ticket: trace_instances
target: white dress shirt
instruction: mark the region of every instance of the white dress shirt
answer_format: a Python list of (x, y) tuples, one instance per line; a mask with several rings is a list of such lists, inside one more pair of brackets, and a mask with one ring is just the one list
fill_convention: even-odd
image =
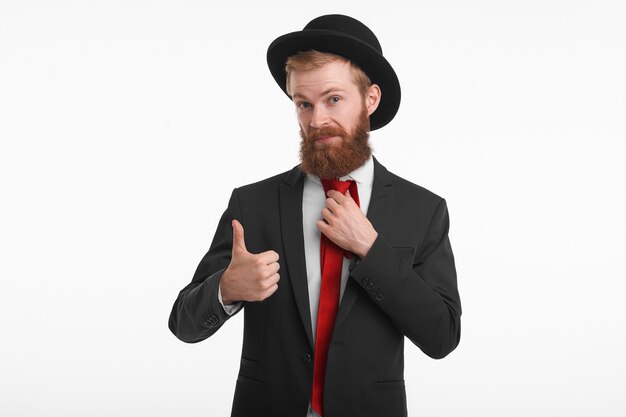
[[(304, 182), (302, 206), (303, 224), (303, 232), (310, 312), (314, 339), (315, 338), (321, 281), (320, 240), (321, 233), (316, 225), (317, 221), (322, 219), (321, 212), (326, 205), (326, 198), (322, 184), (318, 176), (306, 174)], [(371, 155), (365, 164), (345, 176), (339, 177), (341, 181), (356, 180), (361, 210), (366, 215), (371, 197), (374, 174), (374, 164)], [(349, 274), (348, 267), (351, 261), (344, 257), (341, 278), (340, 301), (343, 295)], [(221, 289), (218, 293), (218, 298), (227, 313), (231, 315), (237, 311), (241, 303), (229, 305), (222, 304)], [(320, 417), (311, 408), (310, 403), (306, 417)]]

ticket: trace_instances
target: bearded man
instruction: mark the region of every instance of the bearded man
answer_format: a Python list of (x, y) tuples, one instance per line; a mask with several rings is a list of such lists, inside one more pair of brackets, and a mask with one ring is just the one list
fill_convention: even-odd
[(234, 189), (207, 255), (203, 257), (191, 281), (178, 295), (169, 318), (169, 328), (180, 340), (194, 344), (211, 336), (235, 313), (244, 310), (244, 335), (241, 361), (231, 416), (315, 416), (334, 417), (363, 416), (407, 416), (404, 376), (404, 336), (432, 358), (442, 358), (454, 350), (459, 341), (461, 308), (453, 256), (448, 237), (449, 219), (445, 200), (425, 189), (391, 173), (372, 156), (368, 132), (385, 126), (395, 116), (400, 102), (400, 86), (394, 70), (385, 58), (375, 34), (359, 21), (344, 15), (325, 15), (310, 21), (303, 30), (279, 37), (268, 47), (268, 64), (274, 79), (295, 104), (301, 137), (300, 150), (301, 164), (275, 177)]

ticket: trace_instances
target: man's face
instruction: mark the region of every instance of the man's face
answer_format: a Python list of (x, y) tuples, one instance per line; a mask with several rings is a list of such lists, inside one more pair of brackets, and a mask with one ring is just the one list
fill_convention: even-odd
[(366, 162), (372, 152), (369, 142), (369, 116), (371, 112), (366, 105), (366, 101), (355, 83), (348, 62), (335, 61), (317, 69), (293, 71), (290, 75), (291, 94), (296, 107), (298, 121), (300, 126), (301, 143), (300, 154), (302, 164), (301, 169), (305, 172), (317, 175), (321, 178), (332, 178), (346, 175)]

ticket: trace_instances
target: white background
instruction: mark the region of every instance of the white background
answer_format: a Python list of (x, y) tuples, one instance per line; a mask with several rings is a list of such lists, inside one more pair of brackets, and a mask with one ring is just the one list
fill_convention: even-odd
[(213, 338), (193, 346), (180, 342), (168, 331), (167, 320), (178, 291), (189, 282), (208, 246), (233, 188), (288, 170), (298, 163), (298, 132), (292, 105), (275, 84), (264, 62), (267, 45), (279, 35), (300, 29), (316, 15), (344, 12), (373, 28), (401, 81), (404, 100), (394, 122), (371, 135), (376, 157), (393, 172), (434, 191), (448, 200), (463, 310), (461, 345), (443, 361), (430, 360), (409, 342), (406, 348), (406, 380), (411, 416), (624, 416), (626, 367), (625, 259), (626, 251), (626, 4), (622, 1), (358, 1), (276, 2), (144, 1), (0, 1), (0, 416), (229, 416), (241, 345), (242, 315), (231, 320)]

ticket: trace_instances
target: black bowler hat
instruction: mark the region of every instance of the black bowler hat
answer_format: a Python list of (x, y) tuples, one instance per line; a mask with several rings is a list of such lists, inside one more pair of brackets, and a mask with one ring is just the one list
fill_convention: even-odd
[(370, 130), (375, 130), (387, 124), (393, 119), (399, 108), (401, 93), (399, 81), (392, 67), (382, 54), (382, 49), (378, 40), (372, 31), (362, 23), (355, 19), (344, 15), (333, 14), (321, 16), (309, 22), (302, 31), (294, 32), (281, 36), (272, 42), (267, 51), (267, 60), (270, 71), (278, 84), (287, 95), (285, 65), (288, 57), (302, 51), (313, 50), (332, 53), (347, 58), (361, 68), (369, 77), (372, 82), (380, 86), (382, 94), (380, 103), (377, 109), (370, 117)]

